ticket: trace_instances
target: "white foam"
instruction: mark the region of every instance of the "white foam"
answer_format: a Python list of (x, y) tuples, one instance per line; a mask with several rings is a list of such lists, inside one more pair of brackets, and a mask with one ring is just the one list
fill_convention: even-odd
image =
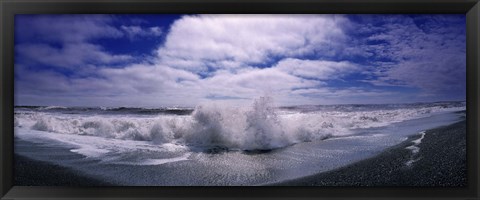
[[(71, 151), (85, 156), (89, 158), (93, 158), (115, 163), (116, 162), (123, 159), (123, 156), (130, 154), (141, 155), (147, 153), (150, 155), (164, 155), (169, 152), (172, 156), (178, 155), (182, 155), (189, 152), (187, 147), (181, 145), (171, 144), (153, 144), (152, 142), (144, 141), (123, 140), (84, 135), (64, 134), (43, 131), (29, 130), (25, 128), (15, 128), (15, 136), (23, 140), (53, 146), (63, 146)], [(147, 163), (147, 164), (167, 162), (169, 160), (150, 160), (146, 157), (145, 159), (137, 159), (138, 163)]]
[(68, 107), (58, 106), (48, 106), (46, 107), (42, 107), (38, 109), (41, 110), (45, 110), (60, 109), (65, 109)]
[(164, 164), (177, 162), (181, 161), (185, 161), (189, 160), (189, 155), (190, 157), (191, 153), (186, 153), (183, 155), (178, 157), (159, 159), (146, 159), (142, 161), (138, 162), (113, 162), (116, 164), (138, 165), (162, 165)]
[(76, 153), (80, 153), (78, 154), (84, 155), (88, 157), (99, 157), (110, 152), (110, 151), (103, 149), (94, 148), (88, 147), (88, 148), (84, 146), (77, 149), (72, 149), (69, 151)]
[(421, 131), (423, 132), (420, 132), (421, 137), (418, 139), (412, 141), (413, 143), (414, 144), (405, 148), (412, 151), (412, 154), (410, 160), (406, 162), (407, 167), (408, 166), (410, 166), (415, 162), (417, 161), (421, 158), (415, 159), (414, 159), (416, 154), (420, 151), (420, 147), (417, 146), (422, 142), (426, 133), (424, 132), (426, 131)]
[[(15, 127), (25, 127), (35, 130), (72, 135), (92, 136), (96, 137), (118, 139), (128, 141), (146, 141), (156, 144), (180, 144), (190, 146), (210, 148), (215, 147), (222, 147), (230, 149), (250, 150), (279, 148), (299, 143), (328, 138), (334, 136), (348, 136), (354, 134), (356, 129), (360, 129), (386, 126), (390, 124), (407, 120), (431, 116), (436, 113), (464, 110), (465, 106), (445, 108), (440, 106), (413, 108), (389, 109), (382, 110), (345, 112), (337, 111), (320, 111), (304, 113), (289, 111), (280, 111), (274, 107), (273, 99), (266, 97), (262, 97), (255, 100), (250, 107), (233, 107), (216, 104), (204, 104), (197, 106), (192, 114), (183, 116), (175, 115), (142, 116), (128, 115), (74, 115), (55, 113), (29, 112), (15, 114)], [(79, 150), (86, 154), (90, 154), (85, 150)]]

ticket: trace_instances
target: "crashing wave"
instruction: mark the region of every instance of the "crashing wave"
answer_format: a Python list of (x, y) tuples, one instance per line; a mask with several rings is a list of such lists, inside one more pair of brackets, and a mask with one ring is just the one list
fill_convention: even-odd
[(436, 112), (447, 111), (464, 110), (466, 107), (444, 107), (440, 106), (413, 108), (387, 109), (383, 110), (379, 109), (368, 111), (363, 110), (352, 112), (337, 111), (295, 112), (283, 112), (274, 106), (273, 98), (268, 97), (261, 97), (254, 100), (251, 106), (242, 108), (223, 106), (216, 104), (204, 104), (197, 106), (190, 115), (163, 115), (144, 117), (109, 115), (67, 115), (55, 113), (46, 113), (38, 112), (26, 114), (17, 113), (15, 117), (15, 127), (28, 127), (34, 130), (45, 131), (66, 134), (86, 135), (127, 140), (150, 141), (155, 144), (173, 143), (202, 148), (214, 148), (238, 150), (266, 150), (280, 148), (298, 143), (324, 139), (331, 137), (352, 134), (354, 129), (385, 126), (392, 123), (428, 116)]

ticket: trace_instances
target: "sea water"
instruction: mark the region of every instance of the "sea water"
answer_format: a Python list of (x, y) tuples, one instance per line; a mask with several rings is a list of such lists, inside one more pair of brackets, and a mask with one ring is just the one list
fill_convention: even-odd
[[(50, 162), (75, 169), (103, 180), (122, 185), (258, 185), (288, 180), (334, 169), (376, 155), (385, 149), (403, 141), (409, 136), (436, 127), (453, 123), (460, 120), (460, 115), (457, 111), (465, 110), (465, 102), (449, 102), (406, 104), (306, 106), (275, 107), (271, 98), (263, 97), (255, 100), (250, 107), (237, 107), (214, 104), (204, 104), (191, 108), (97, 108), (67, 107), (15, 107), (15, 152), (31, 158)], [(58, 153), (57, 149), (63, 149), (73, 156)]]

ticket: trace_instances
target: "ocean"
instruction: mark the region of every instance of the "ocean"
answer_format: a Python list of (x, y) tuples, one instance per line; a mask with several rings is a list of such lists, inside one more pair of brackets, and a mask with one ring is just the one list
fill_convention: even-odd
[(466, 109), (465, 102), (448, 102), (401, 104), (338, 105), (319, 105), (275, 107), (271, 98), (257, 98), (250, 106), (240, 107), (220, 105), (215, 103), (199, 105), (191, 108), (183, 107), (141, 108), (111, 107), (15, 106), (15, 153), (34, 159), (48, 162), (80, 171), (87, 175), (119, 185), (134, 186), (177, 186), (206, 185), (218, 186), (229, 185), (261, 185), (289, 180), (335, 169), (376, 155), (388, 148), (405, 141), (410, 135), (423, 134), (425, 130), (454, 123), (461, 120), (465, 113), (458, 112)]

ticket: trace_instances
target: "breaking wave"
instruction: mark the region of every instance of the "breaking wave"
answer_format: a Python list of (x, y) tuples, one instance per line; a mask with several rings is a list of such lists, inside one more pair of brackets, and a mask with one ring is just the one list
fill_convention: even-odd
[(298, 112), (274, 107), (273, 99), (269, 97), (261, 97), (255, 100), (250, 107), (231, 107), (214, 104), (205, 104), (197, 106), (190, 115), (167, 115), (143, 116), (101, 115), (80, 115), (38, 112), (16, 112), (15, 117), (15, 127), (66, 134), (86, 135), (127, 140), (149, 141), (155, 144), (173, 143), (202, 148), (222, 148), (236, 150), (264, 150), (280, 148), (298, 143), (338, 136), (352, 135), (354, 129), (384, 126), (393, 123), (428, 116), (435, 112), (465, 110), (465, 106), (455, 107), (433, 106), (409, 108), (350, 111), (334, 111)]

